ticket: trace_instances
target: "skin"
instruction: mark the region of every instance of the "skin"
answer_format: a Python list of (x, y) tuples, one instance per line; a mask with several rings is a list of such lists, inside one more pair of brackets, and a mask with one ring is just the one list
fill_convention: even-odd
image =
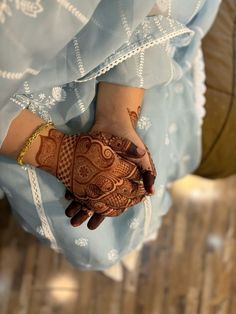
[[(106, 132), (129, 139), (140, 148), (144, 149), (145, 153), (141, 158), (134, 158), (126, 155), (125, 158), (137, 164), (142, 173), (142, 177), (146, 191), (150, 194), (154, 194), (154, 184), (156, 173), (155, 167), (152, 161), (151, 157), (147, 148), (135, 131), (136, 124), (140, 113), (144, 94), (144, 89), (123, 86), (104, 82), (100, 82), (99, 85), (98, 91), (95, 123), (91, 131), (98, 131), (100, 130)], [(81, 203), (76, 200), (72, 194), (67, 190), (66, 197), (67, 199), (72, 201), (70, 205), (66, 210), (66, 215), (71, 218), (71, 225), (78, 226), (87, 218), (81, 210)], [(104, 218), (97, 216), (91, 224), (89, 222), (88, 227), (91, 229), (96, 229)]]
[(139, 147), (145, 150), (146, 154), (141, 158), (137, 160), (130, 158), (128, 159), (137, 164), (142, 171), (146, 173), (148, 183), (147, 191), (152, 194), (155, 194), (154, 186), (154, 182), (156, 175), (156, 171), (148, 149), (135, 131), (136, 124), (141, 111), (145, 90), (141, 88), (131, 87), (115, 84), (100, 81), (98, 91), (95, 124), (92, 130), (96, 131), (98, 130), (110, 133), (122, 137), (127, 138)]
[[(100, 82), (97, 97), (97, 106), (95, 123), (91, 131), (92, 133), (101, 132), (124, 138), (135, 144), (137, 148), (141, 149), (140, 153), (135, 156), (124, 151), (118, 152), (121, 156), (134, 163), (138, 166), (142, 173), (145, 188), (148, 193), (154, 193), (154, 189), (153, 185), (156, 174), (154, 166), (147, 148), (139, 137), (135, 131), (135, 127), (140, 111), (144, 94), (144, 89), (123, 86), (104, 82)], [(34, 131), (38, 127), (46, 121), (25, 109), (13, 121), (9, 129), (8, 133), (0, 150), (0, 153), (14, 159), (16, 159), (21, 149), (25, 142)], [(85, 207), (83, 203), (79, 202), (79, 197), (76, 198), (72, 190), (68, 186), (70, 193), (68, 191), (66, 197), (74, 200), (66, 211), (67, 216), (72, 217), (71, 221), (74, 226), (78, 226), (84, 221), (91, 216), (91, 207), (89, 212), (87, 211), (89, 206)], [(42, 139), (49, 139), (53, 126), (43, 131), (39, 137), (34, 141), (27, 152), (24, 157), (24, 163), (37, 167), (42, 167), (39, 160), (39, 154), (42, 153)], [(105, 218), (95, 211), (94, 218), (90, 224), (91, 229), (95, 229), (102, 221)], [(57, 131), (59, 134), (64, 135), (62, 132)], [(123, 205), (121, 212), (125, 209)], [(140, 194), (139, 202), (142, 198)], [(49, 172), (57, 175), (52, 171)], [(115, 216), (114, 212), (111, 216)]]

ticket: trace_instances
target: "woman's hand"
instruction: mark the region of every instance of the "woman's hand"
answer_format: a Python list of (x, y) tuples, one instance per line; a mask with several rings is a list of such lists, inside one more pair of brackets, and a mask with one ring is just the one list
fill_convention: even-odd
[[(140, 112), (141, 104), (143, 98), (144, 90), (139, 88), (135, 88), (102, 82), (99, 84), (96, 113), (96, 121), (90, 133), (95, 134), (102, 131), (105, 134), (113, 134), (114, 138), (120, 138), (125, 139), (129, 142), (135, 143), (138, 148), (144, 151), (140, 151), (140, 155), (135, 157), (127, 153), (123, 146), (117, 140), (109, 141), (110, 147), (120, 156), (136, 164), (140, 171), (145, 189), (148, 194), (154, 194), (154, 183), (156, 175), (156, 170), (148, 149), (138, 135), (135, 130), (136, 123)], [(84, 222), (93, 213), (80, 205), (80, 202), (69, 192), (66, 193), (66, 198), (73, 201), (66, 210), (66, 215), (71, 218), (71, 225), (78, 226)], [(103, 221), (104, 217), (98, 214), (94, 214), (90, 219), (88, 224), (89, 228), (94, 229)]]
[(145, 149), (146, 154), (139, 159), (127, 158), (137, 164), (142, 171), (145, 187), (148, 193), (154, 194), (154, 183), (156, 175), (156, 170), (148, 149), (140, 138), (135, 130), (136, 124), (140, 113), (145, 91), (143, 88), (132, 87), (104, 82), (100, 82), (98, 86), (97, 102), (96, 111), (95, 124), (92, 129), (91, 132), (101, 131), (110, 133), (116, 136), (120, 136), (129, 140), (139, 147)]
[(109, 142), (109, 146), (120, 156), (136, 164), (140, 172), (144, 185), (145, 189), (148, 194), (154, 194), (154, 183), (157, 173), (149, 151), (147, 147), (140, 138), (133, 127), (129, 125), (125, 125), (122, 121), (116, 123), (116, 125), (108, 123), (104, 121), (104, 122), (95, 123), (95, 124), (89, 133), (95, 134), (101, 132), (105, 134), (113, 134), (114, 138), (120, 138), (124, 139), (128, 142), (134, 143), (140, 150), (140, 155), (135, 157), (129, 153), (127, 154), (125, 149), (123, 149), (118, 141)]
[[(47, 136), (41, 136), (41, 144), (38, 152), (36, 156), (38, 167), (54, 175), (65, 184), (69, 191), (73, 194), (82, 209), (73, 220), (75, 226), (78, 219), (80, 224), (86, 219), (94, 214), (89, 225), (91, 229), (106, 216), (113, 217), (119, 215), (129, 207), (141, 202), (145, 195), (147, 194), (141, 181), (141, 177), (136, 165), (132, 162), (121, 157), (114, 152), (113, 148), (119, 148), (120, 154), (135, 158), (140, 157), (136, 146), (131, 141), (114, 136), (106, 133), (98, 132), (89, 134), (73, 135), (66, 135), (60, 132), (55, 129), (51, 129)], [(70, 207), (69, 212), (74, 212), (74, 208)], [(78, 205), (76, 211), (78, 210)]]

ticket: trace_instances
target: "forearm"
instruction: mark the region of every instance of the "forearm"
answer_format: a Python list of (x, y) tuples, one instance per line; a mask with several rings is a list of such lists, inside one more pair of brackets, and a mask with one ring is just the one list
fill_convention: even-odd
[[(10, 127), (7, 135), (0, 149), (0, 154), (4, 155), (16, 160), (24, 144), (27, 140), (37, 128), (45, 122), (45, 121), (36, 115), (29, 111), (30, 110), (25, 109), (18, 115), (16, 119), (13, 120)], [(32, 166), (37, 166), (37, 163), (35, 157), (39, 149), (40, 145), (40, 136), (31, 144), (30, 148), (24, 157), (24, 163), (34, 165)], [(47, 135), (51, 127), (50, 127), (42, 131), (41, 135)]]
[(103, 121), (109, 117), (109, 123), (115, 124), (119, 121), (122, 121), (122, 124), (135, 124), (137, 120), (141, 107), (143, 100), (145, 90), (142, 88), (131, 87), (115, 84), (104, 82), (100, 82), (98, 89), (97, 101), (96, 114), (96, 122)]

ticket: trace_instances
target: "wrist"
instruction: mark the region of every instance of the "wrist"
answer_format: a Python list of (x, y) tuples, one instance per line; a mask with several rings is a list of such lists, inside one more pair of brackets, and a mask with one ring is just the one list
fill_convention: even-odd
[[(30, 143), (29, 147), (25, 153), (22, 160), (24, 164), (28, 164), (33, 166), (38, 167), (39, 165), (36, 159), (36, 157), (40, 149), (42, 140), (42, 137), (46, 138), (48, 135), (50, 131), (50, 130), (55, 129), (53, 126), (49, 126), (47, 127), (41, 131), (39, 130), (40, 131), (35, 139), (33, 139), (32, 143)], [(50, 149), (54, 149), (54, 148), (53, 144)], [(54, 153), (55, 154), (56, 154), (55, 150)]]
[[(22, 155), (19, 159), (25, 164), (30, 164), (36, 166), (34, 157), (37, 151), (39, 144), (39, 136), (34, 137), (33, 135), (39, 131), (40, 127), (46, 125), (46, 122), (38, 116), (34, 114), (30, 111), (25, 108), (12, 122), (10, 126), (6, 137), (0, 149), (0, 153), (15, 160), (17, 160), (21, 152)], [(49, 131), (48, 130), (49, 124), (46, 129), (42, 128), (42, 135)]]
[(130, 120), (134, 127), (138, 118), (143, 100), (144, 94), (144, 89), (125, 86), (109, 83), (104, 82), (100, 82), (99, 84), (97, 100), (96, 105), (96, 122), (100, 123), (109, 124), (119, 125), (130, 127)]

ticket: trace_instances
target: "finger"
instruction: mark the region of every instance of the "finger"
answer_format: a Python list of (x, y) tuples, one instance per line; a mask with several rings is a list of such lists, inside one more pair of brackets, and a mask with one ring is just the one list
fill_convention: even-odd
[[(111, 198), (111, 196), (115, 193), (112, 193), (112, 194), (103, 199), (103, 202), (99, 201), (88, 200), (88, 202), (87, 203), (89, 208), (93, 208), (94, 212), (97, 214), (101, 214), (102, 216), (111, 217), (119, 216), (124, 210), (126, 208), (123, 206), (118, 206), (115, 208), (114, 208), (108, 204), (110, 202), (105, 203), (104, 201), (106, 201)], [(116, 203), (114, 202), (113, 202), (114, 204)]]
[(109, 199), (110, 195), (114, 194), (112, 193), (106, 197), (101, 200), (103, 201), (98, 201), (89, 199), (86, 203), (86, 204), (88, 208), (92, 208), (95, 213), (97, 214), (101, 214), (105, 216), (111, 216), (109, 217), (115, 216), (113, 212), (115, 210), (112, 208), (104, 202), (104, 200)]
[(106, 216), (103, 216), (100, 214), (95, 213), (89, 220), (87, 226), (90, 230), (94, 230), (104, 221), (105, 217)]
[(115, 137), (113, 140), (113, 141), (109, 146), (118, 154), (124, 157), (137, 158), (141, 158), (146, 154), (146, 150), (140, 147), (139, 147), (129, 140), (127, 139)]
[(138, 196), (146, 195), (144, 184), (142, 183), (133, 182), (129, 180), (123, 180), (123, 184), (119, 186), (117, 186), (116, 193), (130, 199)]
[[(116, 193), (113, 193), (103, 199), (104, 204), (109, 208), (113, 208), (115, 211), (120, 210), (124, 211), (126, 207), (127, 208), (133, 205), (133, 199), (138, 199), (140, 200), (144, 198), (147, 194), (143, 186), (139, 185), (135, 192), (133, 192), (130, 190), (127, 192), (120, 191)], [(109, 216), (113, 216), (115, 215), (112, 211), (111, 214), (109, 212)], [(105, 215), (108, 215), (106, 211), (105, 211), (101, 214)]]
[(78, 210), (80, 211), (74, 215), (70, 222), (73, 227), (77, 227), (81, 225), (83, 223), (90, 217), (93, 215), (93, 211), (86, 209), (80, 209), (82, 210)]
[(67, 188), (66, 190), (65, 197), (69, 202), (69, 200), (73, 200), (75, 198), (72, 192), (70, 192)]
[(72, 201), (70, 205), (66, 208), (65, 213), (67, 217), (72, 217), (81, 209), (81, 205), (80, 203), (76, 201)]
[(143, 198), (144, 200), (145, 196), (138, 196), (140, 197), (133, 198), (130, 202), (129, 207), (136, 205), (143, 201)]
[(147, 153), (149, 157), (149, 160), (151, 165), (151, 169), (155, 178), (156, 178), (157, 174), (157, 172), (155, 166), (155, 165), (151, 156), (149, 149), (146, 147)]
[(124, 178), (136, 181), (140, 181), (142, 178), (140, 170), (138, 169), (136, 164), (133, 162), (128, 160), (122, 159), (124, 158), (119, 158), (117, 167), (115, 169), (115, 173), (116, 177), (120, 178)]
[(128, 159), (131, 161), (136, 163), (137, 165), (141, 170), (143, 182), (146, 190), (149, 194), (154, 194), (155, 190), (154, 189), (154, 184), (156, 176), (156, 171), (155, 166), (152, 159), (149, 151), (146, 146), (147, 153), (144, 157), (139, 159), (140, 160)]
[(91, 135), (102, 141), (104, 144), (109, 146), (118, 154), (122, 154), (127, 156), (128, 157), (136, 158), (140, 158), (145, 155), (146, 151), (146, 150), (136, 145), (131, 141), (125, 138), (113, 135), (109, 133), (103, 132), (92, 132)]
[(147, 170), (145, 171), (144, 171), (142, 175), (143, 179), (143, 183), (146, 191), (151, 194), (155, 193), (154, 192), (154, 187), (155, 177), (152, 172), (153, 171)]
[(144, 198), (146, 194), (144, 194), (139, 196), (131, 198), (124, 197), (123, 195), (114, 195), (114, 198), (109, 198), (109, 200), (107, 202), (108, 206), (111, 207), (113, 206), (113, 212), (108, 216), (118, 216), (120, 213), (121, 212), (123, 213), (126, 209), (142, 201)]

